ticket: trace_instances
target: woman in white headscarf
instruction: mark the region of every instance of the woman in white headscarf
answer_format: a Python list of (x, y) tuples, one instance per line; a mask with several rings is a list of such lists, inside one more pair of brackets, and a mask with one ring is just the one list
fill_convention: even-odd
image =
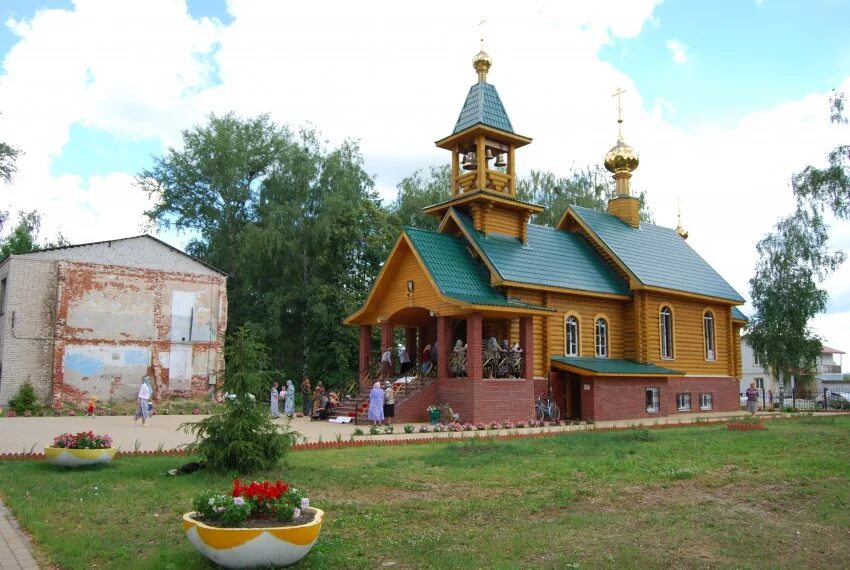
[(385, 392), (381, 387), (380, 382), (375, 382), (369, 396), (368, 420), (372, 421), (376, 426), (384, 422), (384, 406)]
[(278, 383), (274, 382), (270, 391), (270, 414), (273, 419), (279, 418), (280, 413), (279, 410), (279, 398)]
[(290, 418), (294, 416), (294, 401), (295, 391), (294, 386), (291, 380), (287, 380), (286, 385), (284, 401), (284, 414)]

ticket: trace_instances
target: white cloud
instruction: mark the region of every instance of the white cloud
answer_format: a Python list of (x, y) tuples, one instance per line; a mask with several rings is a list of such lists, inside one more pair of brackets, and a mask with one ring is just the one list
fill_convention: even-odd
[(683, 43), (675, 39), (671, 39), (666, 41), (666, 46), (671, 52), (673, 61), (676, 63), (686, 63), (688, 59), (687, 51), (688, 47)]
[[(478, 48), (479, 10), (457, 10), (453, 3), (373, 3), (228, 1), (233, 20), (227, 27), (206, 19), (192, 19), (181, 0), (121, 1), (76, 0), (74, 11), (44, 10), (30, 20), (7, 23), (21, 38), (6, 56), (0, 82), (1, 137), (25, 150), (14, 185), (0, 189), (0, 207), (43, 210), (45, 235), (54, 235), (58, 227), (74, 242), (137, 233), (147, 201), (132, 185), (132, 172), (117, 172), (85, 180), (72, 176), (50, 176), (50, 162), (67, 144), (71, 125), (94, 126), (126, 139), (156, 136), (165, 146), (179, 143), (179, 131), (202, 121), (207, 112), (270, 113), (278, 121), (299, 125), (312, 121), (333, 145), (348, 137), (359, 139), (369, 173), (376, 174), (379, 192), (392, 199), (398, 179), (413, 169), (448, 160), (432, 143), (451, 132), (469, 85), (476, 79), (470, 60)], [(816, 94), (752, 113), (731, 127), (685, 131), (669, 124), (675, 110), (663, 97), (646, 103), (631, 78), (597, 57), (598, 50), (615, 38), (636, 36), (651, 21), (655, 0), (621, 3), (612, 1), (577, 3), (487, 3), (485, 48), (495, 60), (488, 79), (497, 86), (517, 132), (534, 137), (534, 143), (518, 151), (519, 169), (539, 168), (565, 173), (572, 164), (596, 164), (616, 140), (616, 103), (610, 96), (616, 87), (624, 87), (625, 137), (641, 153), (641, 165), (633, 179), (634, 187), (646, 190), (658, 223), (675, 226), (677, 200), (681, 200), (683, 222), (692, 235), (688, 242), (744, 295), (755, 264), (755, 242), (794, 206), (788, 184), (791, 174), (809, 163), (822, 163), (827, 150), (850, 137), (847, 129), (829, 125), (825, 94)], [(834, 301), (850, 294), (846, 270), (827, 284)], [(850, 348), (850, 333), (837, 329), (827, 340), (840, 348)], [(688, 48), (677, 41), (686, 60)], [(836, 233), (848, 222), (835, 222)]]

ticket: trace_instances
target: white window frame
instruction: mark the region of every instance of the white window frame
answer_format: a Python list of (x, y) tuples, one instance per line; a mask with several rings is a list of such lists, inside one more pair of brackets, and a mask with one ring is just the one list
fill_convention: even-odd
[(756, 388), (760, 390), (764, 390), (764, 378), (762, 377), (758, 377), (753, 379), (756, 386)]
[(690, 393), (677, 393), (676, 399), (677, 403), (677, 411), (682, 412), (690, 412), (692, 408), (692, 399)]
[[(573, 315), (568, 315), (565, 319), (565, 355), (568, 356), (578, 357), (580, 350), (580, 341), (579, 322), (577, 317)], [(574, 332), (574, 342), (571, 342), (571, 332)]]
[(595, 358), (608, 358), (609, 354), (609, 345), (608, 324), (606, 319), (602, 317), (598, 317), (595, 322)]
[(661, 355), (662, 359), (670, 360), (674, 359), (673, 326), (673, 313), (669, 306), (664, 305), (659, 311), (660, 323), (660, 333)]
[(699, 409), (703, 411), (713, 410), (713, 397), (712, 393), (700, 393), (699, 398)]
[(652, 394), (651, 402), (647, 404), (646, 409), (647, 413), (660, 413), (660, 388), (656, 387), (647, 387), (645, 390), (645, 396), (651, 394)]
[(712, 361), (716, 360), (715, 335), (715, 329), (713, 313), (710, 311), (705, 311), (703, 318), (704, 329), (705, 349), (705, 356), (707, 361)]

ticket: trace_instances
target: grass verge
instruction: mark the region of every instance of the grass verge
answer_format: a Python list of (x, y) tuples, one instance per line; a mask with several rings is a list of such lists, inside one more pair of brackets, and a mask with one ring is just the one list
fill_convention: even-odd
[[(770, 422), (765, 431), (731, 432), (717, 425), (675, 429), (570, 434), (537, 439), (501, 441), (476, 439), (412, 446), (347, 448), (291, 453), (278, 471), (255, 475), (288, 480), (328, 514), (320, 539), (301, 567), (370, 568), (387, 564), (396, 568), (731, 567), (850, 567), (850, 416), (792, 422)], [(82, 471), (59, 471), (44, 462), (0, 462), (3, 499), (38, 544), (42, 557), (62, 568), (211, 568), (186, 542), (179, 520), (195, 493), (207, 488), (229, 489), (231, 476), (204, 472), (174, 479), (163, 474), (186, 459), (175, 457), (122, 458), (110, 466)]]

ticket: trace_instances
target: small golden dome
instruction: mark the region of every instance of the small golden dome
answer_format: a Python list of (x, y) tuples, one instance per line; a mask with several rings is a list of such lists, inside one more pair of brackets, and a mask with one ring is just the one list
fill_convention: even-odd
[(639, 158), (637, 152), (620, 138), (617, 143), (604, 157), (604, 165), (607, 170), (615, 174), (622, 172), (626, 172), (630, 173), (638, 168), (639, 162)]
[(689, 235), (688, 231), (682, 226), (681, 219), (681, 212), (679, 211), (678, 215), (677, 228), (676, 226), (675, 231), (683, 240), (687, 240)]
[(492, 64), (492, 59), (483, 49), (474, 56), (472, 63), (474, 68), (478, 73), (479, 81), (486, 81), (486, 75)]

